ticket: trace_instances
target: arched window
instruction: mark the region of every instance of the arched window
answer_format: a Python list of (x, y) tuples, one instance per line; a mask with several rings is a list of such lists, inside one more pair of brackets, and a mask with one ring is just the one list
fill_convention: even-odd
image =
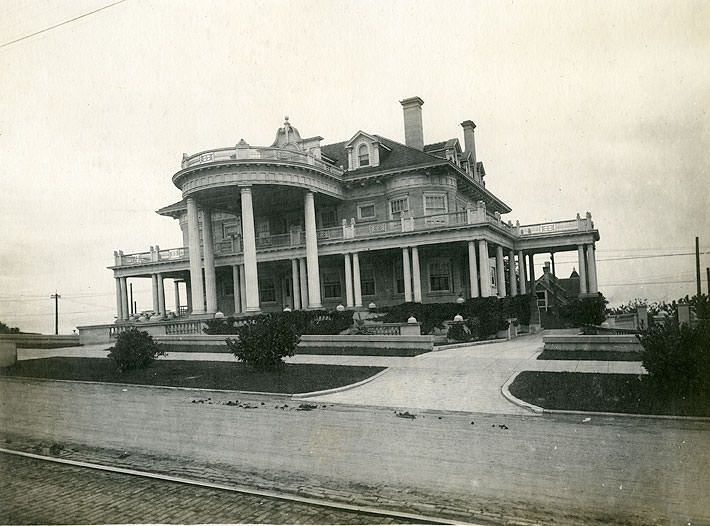
[(368, 148), (366, 144), (361, 144), (358, 149), (359, 167), (369, 166), (370, 162), (369, 157), (369, 152)]

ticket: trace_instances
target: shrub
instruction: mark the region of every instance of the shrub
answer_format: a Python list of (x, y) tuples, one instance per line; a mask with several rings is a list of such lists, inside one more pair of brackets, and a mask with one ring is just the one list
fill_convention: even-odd
[(466, 342), (471, 340), (472, 336), (470, 331), (467, 325), (463, 322), (453, 322), (449, 327), (447, 334), (447, 339), (462, 342)]
[(655, 388), (667, 396), (680, 397), (688, 395), (710, 398), (710, 322), (702, 321), (695, 329), (683, 324), (680, 328), (676, 319), (668, 319), (666, 323), (653, 326), (645, 333), (638, 336), (643, 347), (642, 361)]
[(109, 349), (108, 358), (114, 361), (119, 371), (122, 372), (134, 369), (144, 368), (154, 361), (157, 356), (164, 356), (166, 355), (153, 340), (152, 336), (145, 331), (141, 331), (135, 328), (131, 328), (123, 332), (119, 333), (115, 346)]
[(232, 317), (217, 319), (207, 320), (205, 334), (230, 335), (235, 335), (239, 333), (239, 326), (257, 321), (267, 319), (283, 319), (292, 326), (297, 335), (308, 334), (338, 334), (351, 326), (353, 322), (353, 311), (329, 312), (324, 310), (312, 311), (298, 311), (263, 314), (247, 318), (236, 318)]
[(277, 370), (283, 366), (283, 357), (294, 355), (300, 336), (296, 330), (294, 320), (288, 316), (267, 314), (250, 319), (246, 324), (236, 328), (238, 339), (226, 339), (227, 346), (237, 359), (258, 370), (264, 371), (269, 370)]
[(456, 314), (460, 314), (467, 320), (475, 318), (478, 320), (476, 334), (483, 338), (496, 333), (499, 327), (509, 318), (517, 318), (520, 324), (528, 325), (530, 320), (530, 295), (520, 295), (519, 296), (499, 298), (495, 297), (480, 298), (470, 298), (461, 304), (455, 303), (438, 303), (426, 304), (409, 302), (383, 308), (379, 311), (387, 313), (379, 320), (388, 323), (404, 323), (412, 314), (421, 324), (422, 334), (430, 334), (434, 329), (443, 327), (443, 322), (452, 320)]

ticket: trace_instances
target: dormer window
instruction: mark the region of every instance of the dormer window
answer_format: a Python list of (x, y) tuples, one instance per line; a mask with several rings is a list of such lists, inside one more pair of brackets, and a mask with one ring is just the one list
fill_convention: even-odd
[(361, 167), (370, 166), (370, 157), (368, 148), (366, 144), (361, 144), (358, 149), (358, 158), (359, 166)]

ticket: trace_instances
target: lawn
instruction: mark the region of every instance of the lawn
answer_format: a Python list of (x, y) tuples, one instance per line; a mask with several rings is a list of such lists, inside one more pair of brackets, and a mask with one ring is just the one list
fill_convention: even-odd
[(710, 417), (710, 400), (678, 396), (664, 399), (653, 387), (649, 376), (642, 375), (559, 372), (543, 372), (525, 371), (518, 375), (510, 387), (510, 392), (516, 397), (527, 402), (547, 409), (646, 414)]
[(639, 351), (571, 351), (553, 350), (545, 350), (536, 358), (539, 360), (573, 360), (596, 361), (642, 361), (642, 353)]
[(75, 380), (151, 385), (284, 393), (291, 394), (308, 392), (344, 386), (363, 380), (383, 370), (379, 367), (302, 364), (288, 364), (279, 372), (257, 372), (238, 362), (179, 361), (158, 359), (145, 369), (119, 373), (111, 360), (104, 358), (86, 358), (53, 357), (41, 359), (19, 361), (11, 367), (0, 368), (0, 377), (30, 377), (48, 379)]

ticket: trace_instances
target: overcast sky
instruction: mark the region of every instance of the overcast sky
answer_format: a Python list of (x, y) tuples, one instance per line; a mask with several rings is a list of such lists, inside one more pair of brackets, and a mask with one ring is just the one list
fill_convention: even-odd
[[(254, 145), (269, 145), (285, 114), (304, 136), (322, 135), (327, 143), (348, 139), (359, 129), (404, 141), (400, 99), (422, 97), (425, 143), (463, 136), (459, 123), (468, 118), (476, 122), (477, 157), (485, 163), (487, 187), (514, 209), (504, 218), (525, 223), (570, 219), (589, 210), (601, 235), (598, 250), (599, 286), (612, 304), (638, 297), (670, 300), (695, 291), (694, 255), (640, 257), (694, 252), (694, 236), (700, 236), (702, 252), (710, 252), (710, 125), (710, 2), (499, 2), (383, 1), (233, 2), (130, 0), (0, 50), (0, 320), (28, 331), (53, 332), (53, 290), (60, 292), (60, 332), (69, 332), (79, 324), (111, 322), (115, 313), (114, 282), (109, 267), (115, 248), (128, 253), (182, 245), (176, 221), (156, 215), (154, 210), (181, 199), (170, 178), (180, 167), (181, 153), (233, 145), (242, 138)], [(110, 0), (12, 0), (0, 3), (0, 45), (109, 4)], [(150, 308), (150, 280), (134, 280), (139, 308)], [(576, 262), (575, 253), (557, 254), (558, 273), (568, 273)], [(702, 254), (703, 290), (707, 291), (704, 269), (710, 265), (710, 254)]]

